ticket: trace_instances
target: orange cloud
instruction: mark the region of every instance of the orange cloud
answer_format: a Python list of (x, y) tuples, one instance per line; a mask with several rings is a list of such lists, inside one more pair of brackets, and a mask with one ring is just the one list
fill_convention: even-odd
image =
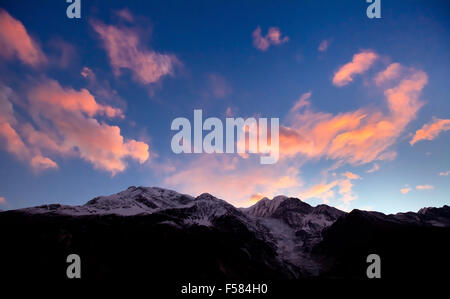
[(7, 12), (3, 9), (0, 8), (0, 55), (9, 58), (16, 57), (24, 63), (34, 67), (46, 62), (46, 58), (38, 45), (29, 35), (27, 31), (21, 22), (14, 18)]
[(289, 41), (289, 37), (285, 36), (283, 38), (281, 32), (278, 28), (274, 27), (270, 27), (266, 36), (262, 36), (261, 32), (261, 28), (258, 26), (254, 31), (252, 35), (253, 37), (253, 45), (258, 49), (262, 51), (266, 51), (270, 46), (271, 45), (277, 45), (285, 43)]
[(434, 186), (430, 185), (417, 185), (416, 188), (418, 190), (430, 190), (434, 189)]
[(435, 118), (432, 122), (424, 125), (421, 129), (417, 130), (414, 136), (410, 142), (411, 145), (413, 145), (417, 142), (421, 140), (432, 140), (438, 136), (441, 132), (450, 130), (450, 119), (439, 119)]
[(173, 70), (174, 66), (178, 61), (175, 56), (171, 55), (157, 53), (142, 46), (137, 32), (128, 28), (122, 28), (97, 22), (92, 22), (92, 26), (100, 37), (106, 50), (115, 74), (119, 75), (121, 69), (127, 69), (131, 70), (136, 81), (146, 84), (157, 82), (161, 77), (173, 74)]
[(221, 155), (208, 154), (210, 155), (202, 155), (194, 159), (189, 163), (184, 163), (177, 168), (177, 172), (172, 174), (165, 178), (163, 184), (189, 194), (198, 195), (204, 192), (208, 192), (233, 204), (239, 206), (247, 206), (253, 204), (252, 197), (256, 194), (263, 194), (268, 197), (273, 197), (279, 194), (297, 195), (300, 187), (302, 183), (298, 177), (298, 167), (294, 167), (295, 163), (289, 163), (292, 165), (281, 165), (280, 162), (269, 166), (252, 163), (256, 160), (251, 158), (242, 160), (237, 156)]
[(4, 197), (0, 197), (0, 204), (6, 204), (6, 199)]
[(375, 82), (377, 85), (381, 85), (392, 80), (396, 79), (400, 76), (402, 68), (402, 66), (398, 63), (392, 63), (383, 71), (378, 73), (375, 78)]
[(255, 203), (257, 202), (263, 198), (264, 198), (264, 195), (260, 194), (262, 193), (257, 193), (252, 195), (251, 194), (250, 201), (251, 202)]
[(342, 174), (342, 175), (349, 179), (361, 179), (361, 177), (360, 176), (349, 171), (346, 172)]
[(300, 154), (309, 158), (319, 158), (324, 157), (346, 163), (357, 165), (369, 163), (378, 160), (391, 160), (397, 154), (389, 149), (406, 127), (415, 117), (422, 104), (419, 100), (419, 96), (427, 81), (427, 74), (421, 71), (407, 68), (397, 84), (385, 89), (384, 94), (388, 110), (388, 114), (373, 108), (362, 108), (352, 112), (341, 113), (334, 115), (330, 113), (314, 112), (304, 100), (301, 106), (305, 108), (301, 111), (291, 111), (289, 118), (290, 122), (289, 126), (280, 127), (280, 156), (286, 158)]
[(400, 189), (400, 191), (402, 194), (406, 194), (412, 190), (411, 188), (407, 187)]
[(354, 55), (352, 61), (340, 67), (338, 71), (334, 75), (333, 80), (333, 84), (340, 87), (345, 85), (353, 81), (354, 74), (355, 75), (363, 73), (369, 69), (378, 57), (378, 55), (371, 51), (364, 51)]
[(353, 186), (352, 180), (361, 178), (357, 175), (349, 172), (343, 175), (347, 177), (344, 179), (340, 179), (332, 181), (329, 183), (322, 183), (315, 185), (304, 191), (300, 193), (301, 199), (305, 199), (316, 198), (321, 199), (325, 203), (329, 203), (330, 200), (336, 198), (336, 192), (339, 197), (337, 199), (343, 202), (344, 207), (348, 206), (351, 202), (357, 199), (357, 197), (352, 190)]

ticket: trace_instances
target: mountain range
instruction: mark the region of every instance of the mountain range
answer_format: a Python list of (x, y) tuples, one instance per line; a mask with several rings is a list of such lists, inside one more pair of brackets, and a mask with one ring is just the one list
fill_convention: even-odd
[(448, 257), (450, 234), (450, 207), (424, 208), (416, 212), (400, 213), (391, 215), (370, 211), (354, 210), (348, 213), (323, 204), (314, 207), (295, 197), (277, 196), (272, 199), (264, 198), (249, 208), (238, 208), (207, 193), (196, 197), (157, 187), (131, 187), (114, 195), (97, 197), (80, 206), (53, 204), (0, 212), (0, 256), (2, 260), (0, 275), (6, 279), (66, 279), (66, 257), (73, 253), (79, 254), (82, 262), (83, 280), (97, 280), (143, 278), (155, 281), (174, 280), (294, 280), (343, 278), (360, 280), (366, 279), (367, 255), (374, 253), (380, 256), (382, 263), (382, 276), (387, 279), (428, 278), (439, 277), (450, 265)]

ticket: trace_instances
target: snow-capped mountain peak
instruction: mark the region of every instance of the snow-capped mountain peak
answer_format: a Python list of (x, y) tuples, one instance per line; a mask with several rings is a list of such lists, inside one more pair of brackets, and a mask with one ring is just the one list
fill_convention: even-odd
[(96, 197), (89, 201), (85, 204), (80, 206), (72, 206), (56, 204), (46, 205), (30, 208), (23, 209), (23, 211), (31, 213), (51, 213), (67, 215), (111, 214), (124, 215), (122, 216), (150, 213), (163, 209), (178, 207), (192, 203), (194, 199), (192, 196), (176, 192), (171, 190), (155, 187), (131, 186), (125, 190), (113, 195)]

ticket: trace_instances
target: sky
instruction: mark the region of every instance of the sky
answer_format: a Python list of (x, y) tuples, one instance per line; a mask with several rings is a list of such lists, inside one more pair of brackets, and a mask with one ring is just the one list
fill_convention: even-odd
[[(450, 33), (450, 4), (446, 1), (407, 1), (381, 0), (381, 19), (369, 19), (366, 14), (367, 1), (81, 1), (81, 18), (67, 18), (67, 1), (2, 1), (0, 5), (0, 209), (14, 209), (52, 203), (79, 205), (96, 196), (116, 193), (132, 185), (158, 186), (197, 196), (205, 191), (240, 207), (252, 205), (263, 197), (271, 198), (280, 194), (297, 197), (312, 205), (324, 203), (348, 211), (354, 209), (375, 210), (387, 213), (415, 211), (423, 207), (450, 204)], [(257, 154), (175, 154), (170, 145), (175, 132), (170, 125), (177, 116), (193, 120), (194, 109), (201, 109), (204, 117), (280, 118), (278, 163), (262, 165)]]

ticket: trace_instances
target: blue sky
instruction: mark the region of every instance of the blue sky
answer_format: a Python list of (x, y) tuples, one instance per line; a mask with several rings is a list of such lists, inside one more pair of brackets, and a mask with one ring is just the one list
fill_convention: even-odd
[[(314, 205), (322, 202), (348, 210), (355, 208), (370, 209), (391, 213), (449, 204), (450, 137), (449, 132), (450, 104), (448, 100), (450, 71), (449, 4), (445, 1), (404, 1), (382, 0), (382, 19), (368, 19), (365, 12), (367, 5), (364, 1), (130, 1), (82, 1), (81, 19), (68, 19), (65, 14), (67, 3), (54, 0), (41, 3), (36, 1), (2, 1), (0, 37), (0, 85), (2, 93), (2, 134), (0, 140), (0, 209), (10, 209), (50, 203), (81, 204), (98, 195), (115, 193), (132, 185), (161, 186), (196, 195), (202, 192), (209, 192), (238, 206), (248, 206), (263, 196), (282, 194), (298, 197)], [(260, 165), (256, 157), (247, 158), (236, 155), (174, 154), (169, 146), (173, 133), (169, 126), (176, 117), (193, 118), (193, 109), (202, 109), (205, 117), (279, 117), (285, 132), (292, 132), (280, 143), (281, 159), (276, 165)], [(327, 128), (341, 119), (350, 122), (332, 135)], [(376, 77), (392, 66), (393, 71), (382, 84), (376, 83)], [(299, 111), (291, 110), (303, 95), (308, 104)], [(94, 99), (96, 111), (84, 109), (83, 102)], [(365, 141), (355, 137), (364, 132), (374, 134)], [(401, 104), (399, 111), (389, 108), (388, 101)], [(389, 100), (387, 90), (403, 92)], [(392, 125), (392, 130), (380, 130), (378, 124)], [(96, 139), (96, 132), (86, 128), (96, 128), (105, 134)], [(116, 109), (120, 115), (108, 115), (105, 109)], [(336, 145), (345, 137), (351, 137), (346, 145)], [(350, 125), (355, 118), (363, 115), (361, 123)], [(43, 135), (56, 143), (53, 148), (45, 141)], [(65, 106), (71, 98), (77, 107)], [(109, 140), (118, 141), (117, 146), (109, 146)], [(33, 141), (30, 131), (41, 137)], [(271, 29), (279, 36), (271, 37), (268, 33)], [(344, 81), (336, 80), (338, 74), (344, 77)], [(24, 145), (18, 149), (16, 139)]]

